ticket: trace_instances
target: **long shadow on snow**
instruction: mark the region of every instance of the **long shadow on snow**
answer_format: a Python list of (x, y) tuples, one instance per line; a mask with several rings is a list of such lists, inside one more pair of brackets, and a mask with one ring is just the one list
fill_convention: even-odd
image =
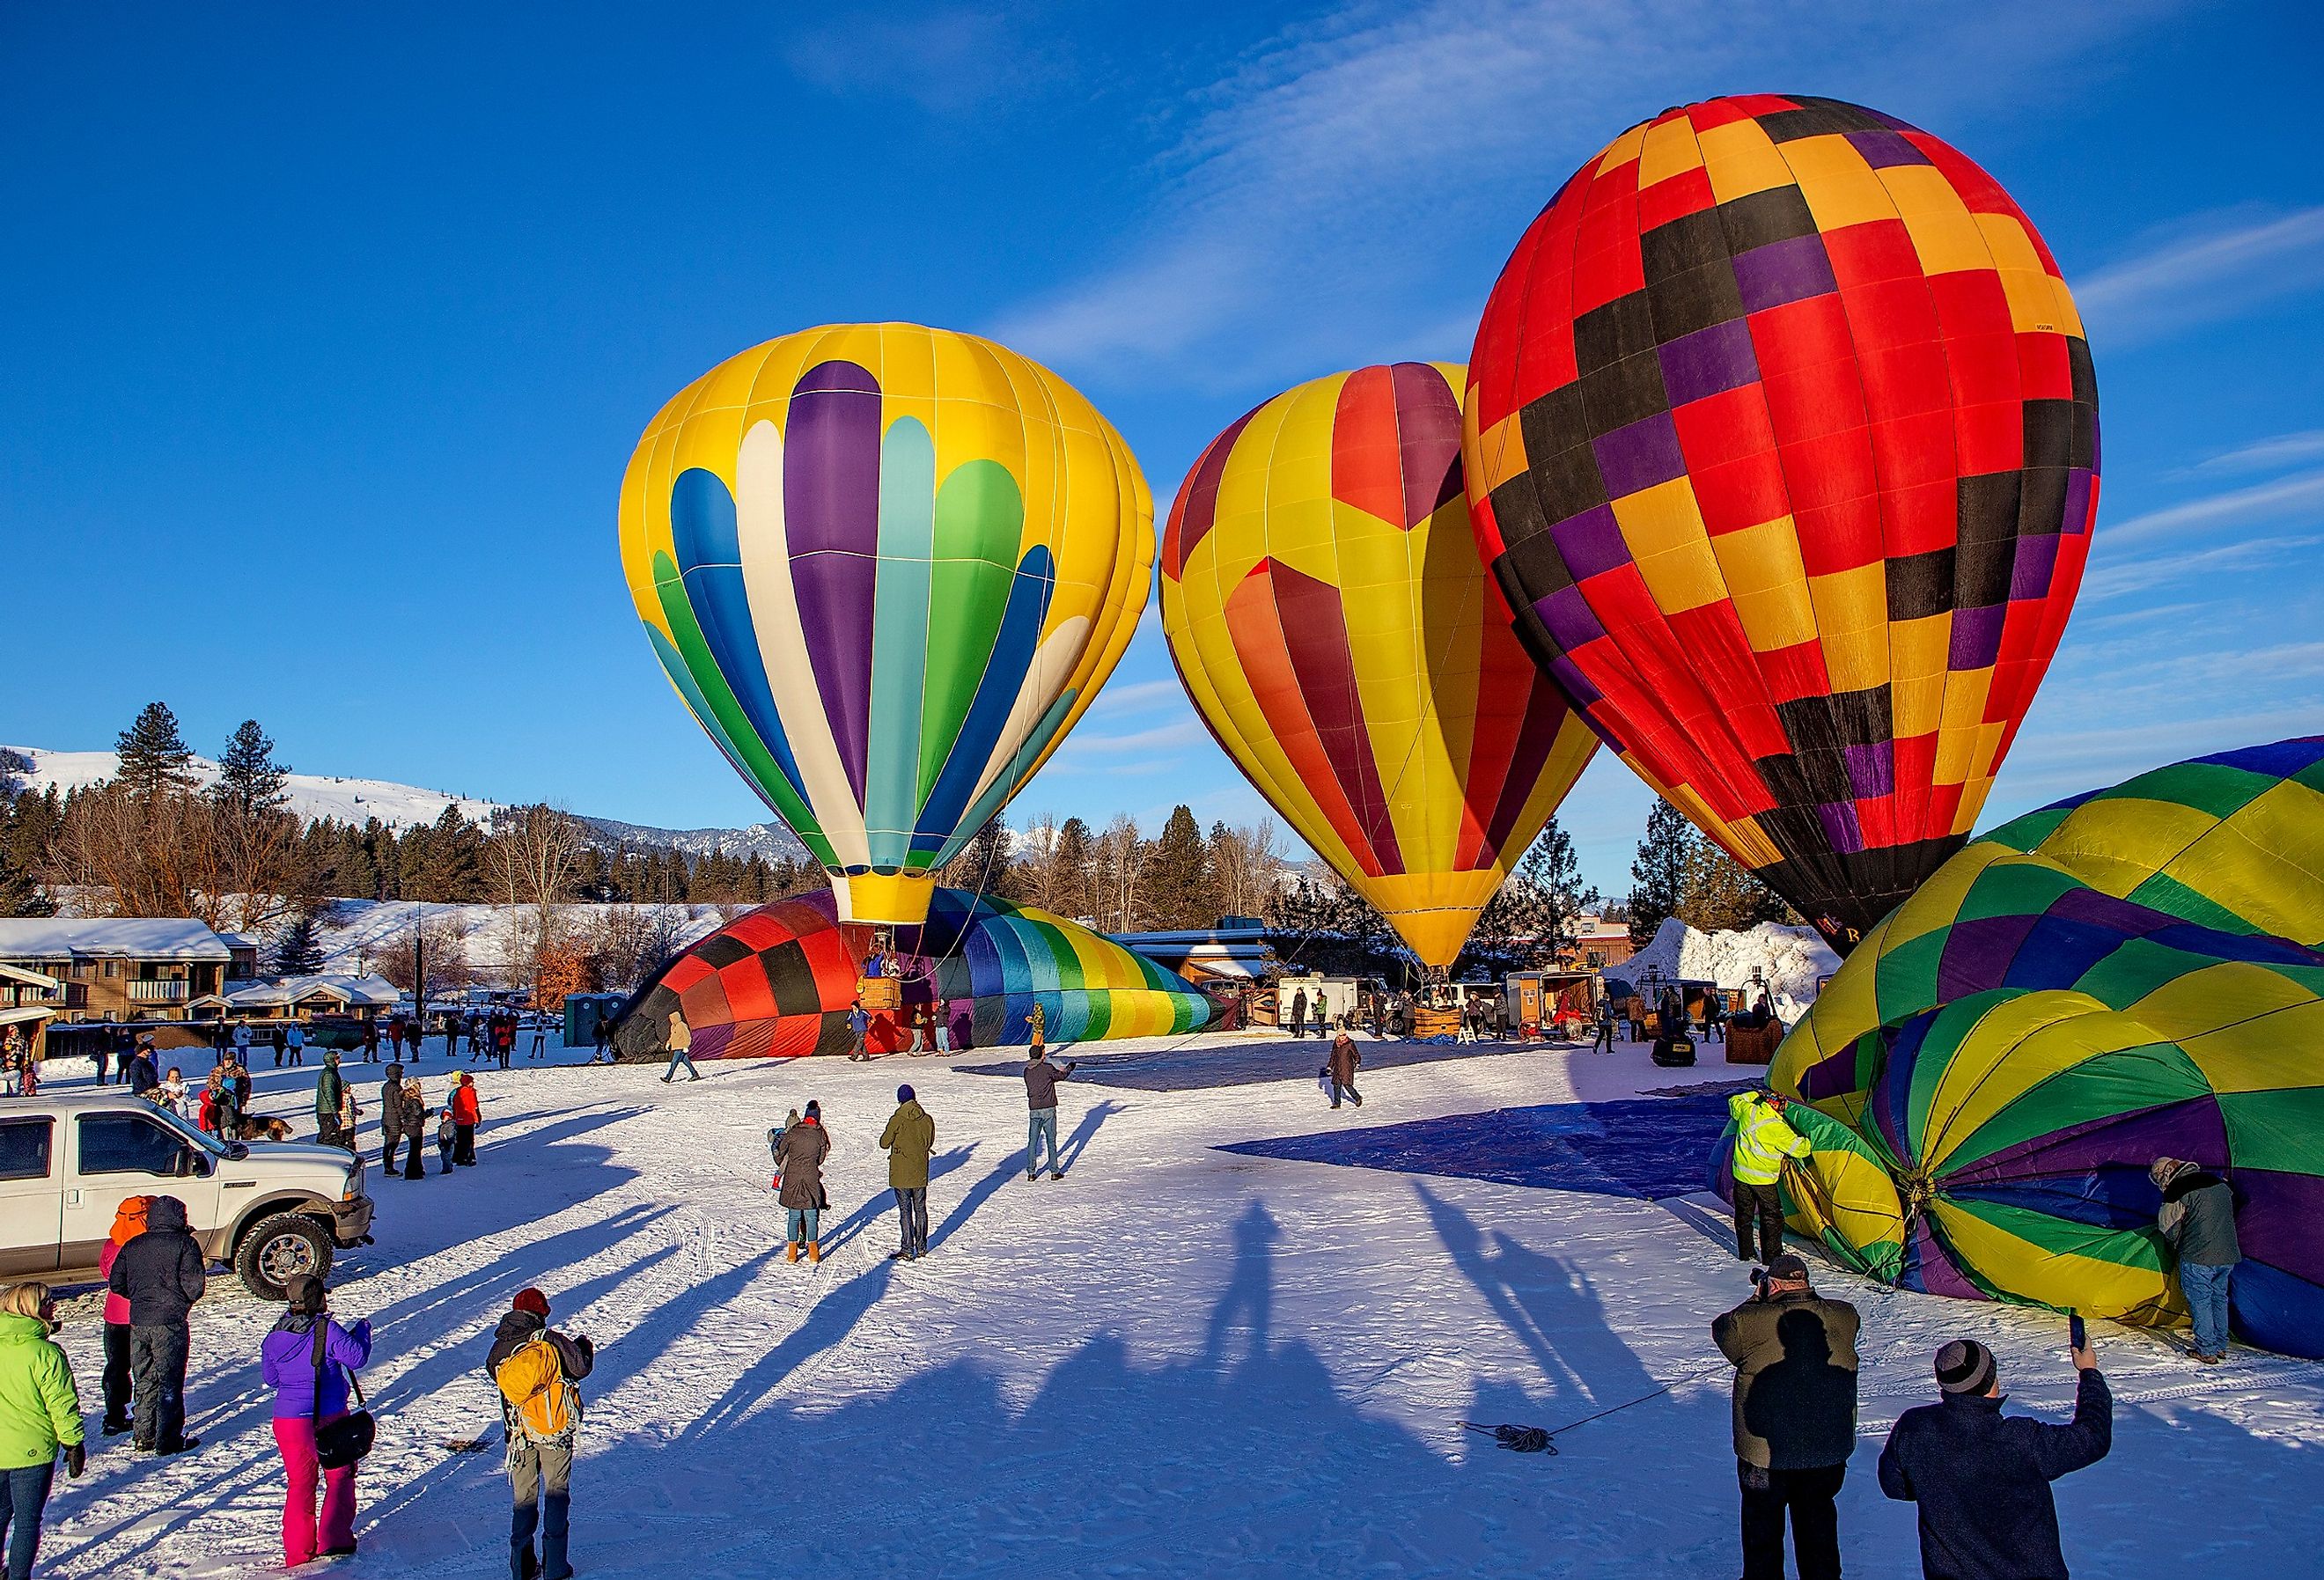
[[(727, 1533), (703, 1524), (692, 1560), (703, 1572), (725, 1572), (762, 1550), (763, 1530), (784, 1531), (787, 1569), (874, 1576), (922, 1574), (936, 1552), (948, 1574), (1101, 1573), (1128, 1576), (1287, 1574), (1515, 1574), (1537, 1572), (1558, 1548), (1536, 1505), (1554, 1483), (1515, 1456), (1462, 1465), (1399, 1425), (1370, 1416), (1345, 1396), (1305, 1340), (1276, 1332), (1273, 1262), (1284, 1232), (1263, 1204), (1251, 1202), (1233, 1224), (1234, 1265), (1212, 1307), (1200, 1354), (1141, 1366), (1118, 1332), (1093, 1335), (1054, 1368), (1022, 1409), (1010, 1403), (997, 1372), (966, 1358), (915, 1375), (881, 1397), (819, 1409), (815, 1360), (835, 1350), (893, 1277), (882, 1263), (837, 1290), (687, 1430), (682, 1474), (669, 1474), (666, 1449), (635, 1464), (631, 1486), (608, 1490), (651, 1520), (653, 1505), (677, 1505), (679, 1518), (736, 1514)], [(591, 1537), (575, 1555), (601, 1575), (641, 1574), (651, 1560), (646, 1538)], [(800, 1461), (815, 1465), (811, 1478), (764, 1474), (758, 1467)], [(1633, 1468), (1626, 1465), (1590, 1495), (1602, 1501)], [(779, 1400), (762, 1397), (789, 1375), (801, 1383)], [(993, 1496), (962, 1497), (968, 1485), (991, 1485)], [(1575, 1498), (1575, 1519), (1604, 1519)], [(610, 1480), (614, 1465), (599, 1459), (592, 1473)]]
[[(828, 1257), (867, 1229), (871, 1224), (893, 1211), (894, 1197), (891, 1189), (883, 1189), (871, 1196), (832, 1229), (819, 1232), (823, 1253)], [(930, 1163), (930, 1187), (966, 1163), (977, 1143), (971, 1143), (933, 1155)]]
[(1098, 1131), (1110, 1117), (1126, 1106), (1122, 1102), (1109, 1098), (1093, 1104), (1084, 1114), (1066, 1139), (1060, 1160), (1066, 1170), (1075, 1166)]

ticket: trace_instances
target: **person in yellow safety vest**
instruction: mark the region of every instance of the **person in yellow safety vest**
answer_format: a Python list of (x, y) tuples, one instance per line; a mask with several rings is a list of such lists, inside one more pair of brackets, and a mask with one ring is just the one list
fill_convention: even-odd
[[(1784, 1122), (1784, 1099), (1752, 1090), (1732, 1095), (1729, 1106), (1736, 1134), (1732, 1168), (1734, 1182), (1733, 1217), (1738, 1261), (1772, 1259), (1782, 1252), (1783, 1216), (1778, 1183), (1785, 1159), (1807, 1157), (1812, 1144)], [(1759, 1257), (1754, 1256), (1753, 1226), (1755, 1216), (1758, 1226)]]

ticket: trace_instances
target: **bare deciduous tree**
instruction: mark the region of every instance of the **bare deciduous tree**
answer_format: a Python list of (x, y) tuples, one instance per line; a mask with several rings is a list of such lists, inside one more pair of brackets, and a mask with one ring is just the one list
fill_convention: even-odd
[(1102, 931), (1129, 931), (1136, 925), (1140, 884), (1148, 848), (1134, 818), (1125, 813), (1117, 813), (1096, 841), (1093, 906)]
[(560, 943), (561, 913), (587, 845), (586, 829), (566, 811), (542, 803), (503, 810), (494, 817), (487, 854), (495, 882), (505, 893), (514, 924), (519, 908), (530, 909), (529, 927), (521, 933), (512, 925), (512, 947), (508, 964), (512, 977), (520, 975), (537, 989), (540, 957)]

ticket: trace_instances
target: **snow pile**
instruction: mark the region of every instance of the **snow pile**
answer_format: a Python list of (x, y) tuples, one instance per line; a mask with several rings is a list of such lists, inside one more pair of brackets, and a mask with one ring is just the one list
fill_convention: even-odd
[(1819, 979), (1838, 971), (1840, 959), (1812, 928), (1764, 923), (1747, 930), (1704, 933), (1672, 917), (1662, 923), (1654, 939), (1623, 966), (1612, 968), (1635, 984), (1656, 967), (1663, 977), (1710, 981), (1723, 988), (1740, 988), (1751, 982), (1755, 969), (1761, 974), (1781, 1018), (1794, 1024), (1817, 997)]
[[(484, 824), (500, 808), (497, 803), (386, 781), (295, 773), (286, 776), (287, 808), (304, 820), (329, 818), (360, 827), (373, 818), (395, 831), (435, 823), (447, 806), (456, 806), (466, 819)], [(118, 772), (118, 758), (114, 752), (55, 752), (26, 747), (14, 747), (33, 764), (23, 782), (36, 794), (53, 787), (60, 795), (107, 781)], [(198, 784), (206, 787), (217, 780), (217, 763), (196, 756), (188, 766)]]

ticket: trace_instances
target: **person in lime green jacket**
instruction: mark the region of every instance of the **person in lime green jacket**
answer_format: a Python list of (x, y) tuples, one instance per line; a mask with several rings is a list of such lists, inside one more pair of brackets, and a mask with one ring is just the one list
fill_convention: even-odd
[(77, 1389), (67, 1356), (51, 1339), (55, 1310), (48, 1285), (28, 1280), (0, 1292), (0, 1529), (6, 1533), (6, 1580), (29, 1580), (39, 1541), (42, 1514), (51, 1490), (58, 1455), (62, 1449), (69, 1477), (81, 1475), (85, 1463), (84, 1433)]
[(1759, 1233), (1759, 1260), (1770, 1260), (1782, 1253), (1783, 1216), (1778, 1183), (1785, 1159), (1807, 1157), (1811, 1143), (1784, 1121), (1784, 1099), (1752, 1091), (1734, 1095), (1728, 1104), (1736, 1135), (1732, 1169), (1734, 1181), (1733, 1216), (1738, 1261), (1754, 1261), (1753, 1224), (1756, 1216)]

